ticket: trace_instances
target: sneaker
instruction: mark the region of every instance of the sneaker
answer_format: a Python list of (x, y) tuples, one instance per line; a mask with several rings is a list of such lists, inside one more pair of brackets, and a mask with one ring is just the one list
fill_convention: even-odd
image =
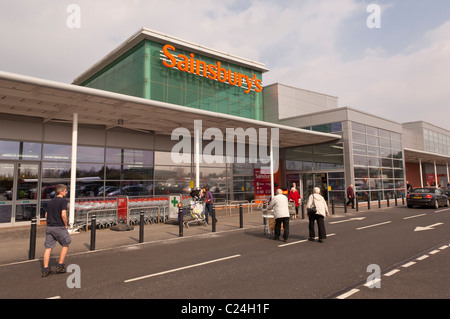
[(55, 272), (58, 273), (66, 273), (66, 267), (63, 265), (58, 265), (56, 268)]
[(45, 269), (45, 267), (42, 271), (41, 275), (43, 278), (49, 276), (52, 272), (50, 268)]

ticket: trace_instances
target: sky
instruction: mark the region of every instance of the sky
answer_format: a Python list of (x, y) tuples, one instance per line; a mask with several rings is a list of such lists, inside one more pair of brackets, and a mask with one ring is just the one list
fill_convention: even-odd
[[(400, 123), (423, 120), (450, 131), (450, 0), (220, 0), (69, 0), (0, 0), (0, 70), (61, 82), (68, 84), (143, 27), (237, 56), (264, 63), (269, 70), (263, 77), (263, 86), (277, 82), (283, 84), (338, 97), (340, 107), (347, 106)], [(74, 11), (68, 9), (72, 3), (79, 7), (78, 20), (74, 20)], [(80, 22), (74, 29), (73, 21)]]

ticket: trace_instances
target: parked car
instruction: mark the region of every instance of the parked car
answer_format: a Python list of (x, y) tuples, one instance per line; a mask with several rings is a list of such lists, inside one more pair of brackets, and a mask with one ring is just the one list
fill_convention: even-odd
[(449, 197), (450, 197), (450, 187), (444, 187), (441, 189), (445, 192), (443, 193)]
[(449, 205), (448, 197), (442, 189), (438, 188), (416, 188), (407, 194), (407, 207), (411, 208), (414, 206), (424, 206), (438, 208), (441, 206), (445, 206), (448, 207)]

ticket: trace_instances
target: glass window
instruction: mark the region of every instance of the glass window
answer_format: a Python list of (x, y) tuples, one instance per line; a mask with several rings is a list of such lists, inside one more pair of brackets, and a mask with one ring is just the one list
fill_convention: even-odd
[(367, 127), (367, 134), (374, 135), (374, 136), (378, 136), (378, 129), (374, 127), (368, 126)]
[(353, 142), (355, 143), (366, 144), (366, 135), (364, 134), (353, 132), (352, 134)]
[(367, 155), (367, 147), (366, 145), (354, 144), (353, 145), (353, 153), (356, 155)]
[(43, 158), (44, 160), (53, 161), (70, 161), (71, 157), (72, 149), (70, 145), (47, 144), (44, 144), (43, 151)]
[(40, 143), (34, 143), (22, 142), (21, 145), (21, 151), (20, 158), (23, 160), (40, 160), (41, 158), (41, 150), (42, 144)]
[(387, 148), (391, 148), (391, 141), (389, 139), (381, 138), (380, 139), (380, 146), (383, 147)]
[(368, 135), (367, 138), (367, 144), (371, 146), (379, 146), (379, 138), (375, 136), (372, 136)]
[(368, 169), (366, 168), (356, 168), (355, 166), (354, 170), (355, 174), (355, 178), (367, 178), (369, 177), (368, 173)]
[(369, 152), (367, 152), (369, 156), (379, 157), (380, 155), (380, 151), (378, 147), (367, 146), (369, 147), (367, 147), (368, 151)]
[(7, 141), (0, 141), (0, 159), (13, 160), (17, 160), (19, 157), (19, 147), (20, 143), (19, 142)]
[(155, 165), (170, 165), (185, 166), (189, 166), (189, 168), (191, 164), (189, 163), (175, 163), (172, 159), (172, 157), (171, 152), (164, 152), (156, 151), (155, 154)]
[(390, 139), (391, 136), (389, 131), (383, 130), (384, 129), (379, 129), (379, 136), (382, 137)]
[(367, 157), (363, 156), (354, 156), (354, 165), (363, 166), (367, 166), (369, 165), (369, 161)]
[(42, 177), (45, 178), (70, 178), (71, 172), (71, 164), (69, 163), (53, 162), (43, 162), (42, 165)]
[[(153, 151), (141, 150), (123, 149), (119, 149), (107, 148), (106, 151), (106, 162), (112, 164), (116, 163), (117, 164), (140, 164), (153, 165)], [(171, 162), (166, 161), (165, 164), (171, 164)]]
[(358, 132), (366, 133), (366, 126), (358, 123), (352, 122), (352, 130)]
[(77, 148), (77, 162), (81, 162), (104, 163), (104, 148), (95, 147), (79, 146)]

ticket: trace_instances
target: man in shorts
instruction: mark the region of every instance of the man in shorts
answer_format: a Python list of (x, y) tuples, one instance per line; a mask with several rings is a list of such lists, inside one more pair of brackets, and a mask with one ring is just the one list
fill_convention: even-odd
[(47, 205), (45, 216), (47, 221), (44, 257), (43, 258), (43, 264), (42, 277), (46, 277), (51, 273), (51, 269), (49, 267), (49, 262), (52, 250), (57, 242), (62, 246), (60, 254), (58, 266), (57, 265), (55, 273), (65, 273), (66, 269), (64, 265), (64, 260), (67, 254), (71, 239), (67, 229), (68, 228), (67, 209), (68, 204), (65, 198), (67, 191), (67, 185), (60, 184), (56, 186), (55, 192), (56, 196)]

